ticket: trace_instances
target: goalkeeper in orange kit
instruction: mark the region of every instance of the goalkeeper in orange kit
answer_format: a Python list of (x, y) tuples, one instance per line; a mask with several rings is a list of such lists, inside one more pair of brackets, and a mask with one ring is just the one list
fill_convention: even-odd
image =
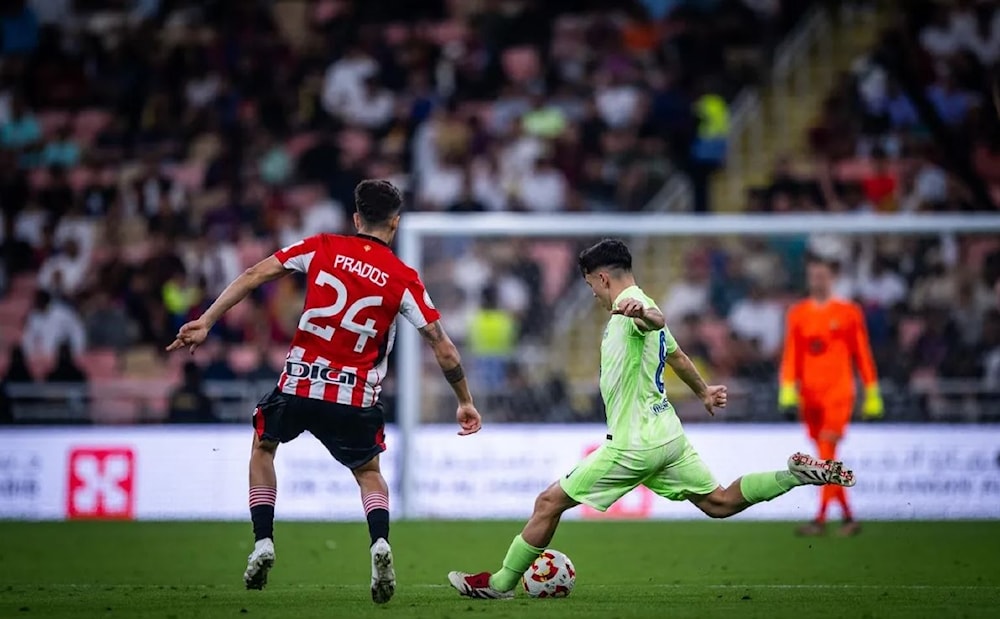
[[(810, 436), (817, 445), (820, 459), (835, 459), (838, 442), (843, 438), (856, 403), (855, 368), (861, 376), (864, 387), (863, 415), (867, 420), (883, 416), (883, 403), (878, 387), (877, 376), (862, 312), (857, 303), (832, 297), (838, 267), (835, 262), (812, 255), (807, 266), (808, 298), (793, 305), (787, 315), (785, 340), (780, 372), (779, 407), (788, 414), (797, 413), (806, 425)], [(825, 532), (827, 511), (831, 502), (840, 503), (843, 519), (840, 534), (853, 535), (860, 531), (860, 526), (853, 518), (844, 488), (839, 486), (824, 486), (821, 490), (821, 502), (816, 520), (797, 529), (802, 535), (820, 535)]]

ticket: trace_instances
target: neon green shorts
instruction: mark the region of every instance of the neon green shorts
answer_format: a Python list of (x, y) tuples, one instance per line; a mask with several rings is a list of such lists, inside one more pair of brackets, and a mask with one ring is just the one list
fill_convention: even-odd
[(568, 474), (560, 480), (560, 485), (570, 498), (603, 512), (623, 496), (638, 486), (643, 485), (659, 496), (675, 501), (685, 500), (694, 495), (708, 494), (718, 487), (717, 482), (686, 437), (683, 435), (660, 447), (647, 450), (622, 450), (605, 444), (593, 452)]

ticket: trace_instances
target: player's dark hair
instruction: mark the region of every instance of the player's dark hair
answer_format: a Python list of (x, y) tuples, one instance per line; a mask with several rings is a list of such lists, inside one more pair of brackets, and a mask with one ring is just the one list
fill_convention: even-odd
[(373, 226), (382, 226), (399, 213), (402, 203), (401, 193), (388, 181), (377, 179), (368, 179), (361, 182), (357, 185), (354, 193), (356, 209), (364, 223)]
[(806, 259), (807, 264), (817, 264), (824, 265), (831, 269), (835, 274), (839, 272), (840, 267), (840, 263), (838, 259), (832, 256), (827, 256), (814, 252), (808, 252)]
[(608, 238), (602, 240), (596, 244), (582, 251), (579, 256), (578, 265), (583, 275), (587, 275), (601, 268), (620, 269), (628, 272), (632, 271), (632, 256), (626, 244), (619, 239)]

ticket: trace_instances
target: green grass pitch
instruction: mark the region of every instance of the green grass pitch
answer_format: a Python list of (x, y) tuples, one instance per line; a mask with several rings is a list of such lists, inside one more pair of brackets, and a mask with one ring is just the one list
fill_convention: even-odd
[(248, 523), (0, 523), (0, 618), (72, 617), (185, 619), (195, 617), (326, 618), (531, 618), (559, 619), (698, 618), (925, 618), (1000, 617), (1000, 522), (906, 523), (869, 523), (859, 538), (794, 538), (791, 523), (703, 522), (567, 522), (561, 527), (552, 545), (570, 555), (579, 571), (576, 589), (568, 599), (495, 601), (463, 600), (445, 584), (449, 569), (473, 571), (495, 568), (520, 524), (500, 522), (418, 522), (393, 524), (392, 535), (398, 578), (397, 596), (389, 605), (377, 607), (370, 602), (367, 533), (364, 524), (278, 523), (276, 531), (277, 562), (265, 591), (245, 591), (240, 578), (251, 543)]

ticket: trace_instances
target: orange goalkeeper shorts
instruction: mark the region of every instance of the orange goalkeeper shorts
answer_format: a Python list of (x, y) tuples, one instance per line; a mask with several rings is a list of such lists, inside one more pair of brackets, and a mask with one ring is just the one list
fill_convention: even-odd
[(825, 401), (807, 400), (802, 402), (802, 417), (807, 427), (810, 436), (814, 441), (823, 436), (830, 436), (838, 439), (843, 436), (851, 419), (854, 407), (854, 398), (850, 399), (839, 399), (831, 401)]

